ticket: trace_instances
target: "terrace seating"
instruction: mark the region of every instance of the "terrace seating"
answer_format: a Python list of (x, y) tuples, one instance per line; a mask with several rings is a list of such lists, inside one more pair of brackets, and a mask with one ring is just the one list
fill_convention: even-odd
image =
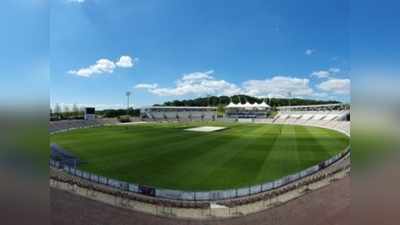
[(204, 112), (204, 120), (211, 120), (215, 118), (215, 114), (212, 112)]
[(164, 113), (162, 112), (153, 112), (149, 113), (151, 114), (153, 119), (155, 120), (159, 120), (164, 119)]
[(188, 120), (190, 115), (190, 112), (186, 111), (181, 111), (183, 112), (178, 112), (179, 118), (182, 120)]
[(202, 117), (203, 113), (201, 112), (195, 111), (191, 113), (192, 117), (192, 120), (200, 120)]
[(177, 118), (177, 112), (165, 112), (164, 114), (168, 120), (176, 120)]
[(326, 127), (342, 131), (346, 133), (350, 132), (350, 121), (344, 121), (350, 112), (349, 110), (334, 110), (328, 111), (281, 111), (272, 119), (272, 123), (285, 124), (300, 124), (314, 126)]
[(102, 126), (102, 125), (115, 123), (118, 122), (114, 119), (97, 119), (95, 120), (70, 120), (54, 121), (50, 121), (49, 124), (49, 132), (55, 132), (72, 129), (97, 126)]

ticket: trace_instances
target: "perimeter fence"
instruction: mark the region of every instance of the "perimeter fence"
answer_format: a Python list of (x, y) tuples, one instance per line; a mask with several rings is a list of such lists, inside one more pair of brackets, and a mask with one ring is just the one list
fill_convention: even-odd
[(271, 182), (234, 189), (207, 191), (185, 191), (159, 188), (138, 184), (130, 183), (113, 179), (77, 169), (76, 167), (65, 164), (63, 162), (54, 160), (51, 159), (49, 163), (51, 167), (60, 169), (73, 176), (89, 181), (114, 188), (123, 191), (137, 193), (149, 196), (166, 199), (174, 200), (197, 201), (214, 201), (238, 198), (252, 195), (268, 191), (279, 188), (288, 184), (299, 180), (316, 173), (330, 166), (339, 160), (350, 154), (350, 148), (347, 148), (346, 150), (332, 157), (331, 158), (316, 165), (294, 174), (286, 176), (282, 178)]

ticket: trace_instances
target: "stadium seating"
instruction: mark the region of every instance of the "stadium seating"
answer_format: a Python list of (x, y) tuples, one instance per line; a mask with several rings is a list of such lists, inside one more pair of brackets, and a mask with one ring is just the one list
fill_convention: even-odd
[(348, 110), (330, 110), (320, 111), (280, 111), (270, 122), (274, 123), (283, 124), (295, 124), (315, 126), (331, 128), (337, 130), (344, 132), (349, 134), (350, 130), (350, 121), (346, 121), (346, 117), (349, 115), (350, 111)]
[(51, 133), (74, 129), (79, 128), (91, 127), (100, 126), (107, 124), (113, 124), (119, 122), (115, 119), (97, 119), (95, 120), (70, 120), (54, 121), (50, 121), (49, 124), (49, 132)]
[(204, 113), (204, 120), (211, 120), (215, 118), (215, 113), (207, 111), (205, 112)]
[(180, 121), (201, 120), (212, 120), (216, 118), (216, 112), (214, 111), (191, 111), (187, 110), (189, 111), (154, 111), (146, 112), (146, 116), (150, 119), (154, 121), (174, 121), (178, 120)]
[(182, 112), (178, 112), (178, 115), (180, 120), (185, 120), (183, 121), (188, 120), (189, 120), (190, 114), (190, 112), (188, 111), (180, 111)]
[(192, 120), (201, 120), (202, 116), (203, 118), (203, 113), (199, 111), (194, 111), (190, 114), (192, 115)]
[(165, 115), (167, 120), (176, 120), (177, 118), (177, 112), (170, 112), (168, 111), (163, 114)]

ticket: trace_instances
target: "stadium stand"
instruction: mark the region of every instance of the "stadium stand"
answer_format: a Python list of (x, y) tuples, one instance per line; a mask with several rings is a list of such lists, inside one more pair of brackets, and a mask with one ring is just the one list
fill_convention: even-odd
[(175, 121), (180, 120), (178, 121), (201, 120), (214, 120), (217, 116), (216, 107), (184, 107), (186, 106), (179, 107), (157, 106), (151, 107), (145, 107), (141, 109), (141, 118), (144, 120), (149, 119), (155, 121), (161, 121), (165, 120), (170, 121)]
[(350, 131), (350, 106), (341, 104), (332, 104), (330, 105), (302, 106), (282, 107), (278, 107), (279, 113), (269, 122), (280, 124), (294, 124), (314, 126), (330, 128), (344, 132), (349, 135)]
[(51, 121), (49, 123), (49, 131), (50, 133), (54, 133), (63, 131), (68, 130), (80, 128), (91, 127), (102, 126), (106, 124), (114, 124), (118, 122), (116, 119), (98, 119), (94, 120), (71, 120)]

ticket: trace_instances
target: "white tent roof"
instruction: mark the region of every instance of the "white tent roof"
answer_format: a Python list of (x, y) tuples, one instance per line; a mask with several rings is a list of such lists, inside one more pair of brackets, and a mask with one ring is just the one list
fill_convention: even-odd
[(251, 104), (248, 102), (244, 103), (246, 104), (242, 104), (240, 103), (236, 104), (232, 102), (230, 103), (225, 107), (228, 108), (244, 108), (248, 109), (259, 108), (270, 108), (270, 106), (264, 102), (263, 102), (260, 104), (257, 103)]
[(248, 102), (244, 103), (246, 104), (243, 104), (244, 107), (249, 108), (253, 107), (253, 105)]
[(272, 108), (270, 106), (263, 101), (260, 105), (259, 103), (258, 106), (260, 108)]
[(231, 102), (225, 107), (230, 108), (237, 108), (239, 104), (235, 104), (232, 102)]

